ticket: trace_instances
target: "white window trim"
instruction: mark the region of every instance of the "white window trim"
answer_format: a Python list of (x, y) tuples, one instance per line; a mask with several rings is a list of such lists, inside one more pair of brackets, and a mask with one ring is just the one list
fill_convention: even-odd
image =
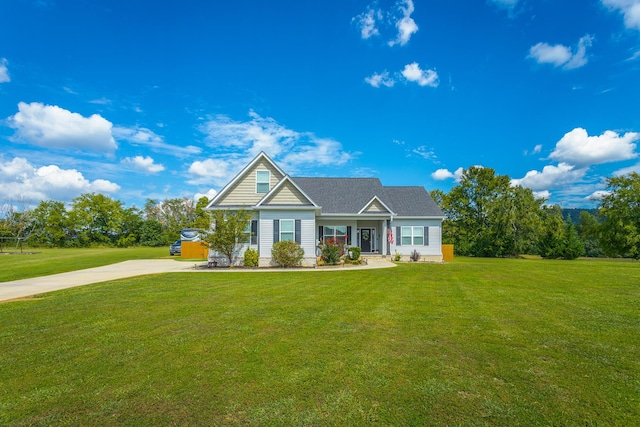
[(294, 241), (296, 240), (295, 233), (295, 220), (293, 219), (280, 219), (279, 222), (279, 241), (284, 241), (283, 236), (283, 222), (291, 222), (292, 224), (292, 231), (285, 231), (284, 233), (291, 234), (292, 238), (290, 239), (285, 239), (288, 240)]
[[(424, 232), (424, 226), (402, 226), (401, 229), (401, 235), (399, 236), (401, 244), (401, 246), (424, 246), (425, 239)], [(407, 244), (406, 244), (402, 241), (403, 237), (410, 237), (411, 239), (411, 243)], [(420, 236), (414, 234), (414, 229), (421, 229), (422, 231), (422, 235)], [(422, 237), (422, 243), (420, 244), (416, 244), (414, 240), (418, 237)], [(411, 231), (410, 236), (405, 236), (404, 234), (404, 230), (406, 229), (410, 229)]]
[[(344, 238), (345, 244), (348, 240), (348, 236), (347, 234), (348, 226), (346, 225), (324, 225), (323, 228), (323, 240), (326, 241), (326, 239), (335, 239), (337, 238), (336, 234), (336, 230), (339, 226), (340, 227), (344, 228), (345, 231), (343, 236), (338, 236)], [(330, 227), (329, 228), (334, 228), (334, 233), (335, 234), (331, 235), (326, 234), (326, 228)]]
[[(256, 170), (256, 194), (266, 194), (269, 192), (270, 182), (270, 175), (271, 175), (269, 170)], [(259, 181), (259, 177), (261, 173), (266, 173), (266, 178), (267, 176), (266, 182)], [(266, 184), (267, 186), (267, 190), (263, 192), (259, 191), (259, 185), (262, 184)]]

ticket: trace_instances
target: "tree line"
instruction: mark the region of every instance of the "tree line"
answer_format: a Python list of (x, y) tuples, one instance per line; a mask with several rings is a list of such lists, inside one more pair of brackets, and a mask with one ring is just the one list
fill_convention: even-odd
[[(607, 193), (600, 201), (594, 215), (586, 211), (581, 211), (577, 222), (565, 215), (558, 205), (548, 205), (544, 199), (536, 198), (531, 190), (511, 183), (509, 176), (497, 175), (492, 168), (471, 167), (463, 172), (459, 183), (446, 193), (436, 189), (430, 193), (446, 215), (443, 225), (443, 243), (454, 244), (455, 254), (484, 257), (510, 257), (525, 254), (536, 254), (546, 258), (574, 259), (584, 255), (593, 257), (604, 256), (625, 257), (640, 259), (640, 175), (634, 173), (607, 179)], [(83, 247), (101, 245), (105, 246), (126, 247), (138, 245), (159, 246), (167, 245), (179, 238), (181, 230), (185, 228), (209, 229), (211, 217), (204, 209), (208, 203), (206, 196), (196, 201), (186, 198), (147, 200), (143, 208), (125, 207), (123, 203), (101, 194), (89, 193), (73, 199), (68, 208), (62, 201), (44, 200), (32, 209), (22, 200), (5, 202), (0, 210), (0, 238), (20, 240), (34, 247)]]
[(43, 200), (32, 210), (23, 200), (5, 202), (0, 211), (0, 234), (4, 239), (4, 247), (22, 242), (34, 247), (79, 247), (100, 246), (127, 247), (139, 245), (148, 246), (163, 246), (171, 243), (180, 237), (180, 231), (185, 228), (207, 228), (209, 224), (209, 215), (204, 209), (208, 203), (208, 199), (204, 197), (197, 201), (187, 198), (176, 198), (160, 201), (151, 199), (147, 200), (143, 208), (132, 207), (126, 208), (122, 202), (101, 194), (87, 193), (73, 199), (68, 208), (63, 202), (51, 200)]
[(557, 205), (548, 205), (545, 199), (537, 198), (531, 190), (518, 185), (513, 185), (507, 175), (497, 175), (492, 168), (471, 167), (463, 172), (459, 183), (446, 193), (436, 189), (430, 193), (446, 215), (443, 225), (443, 243), (454, 244), (455, 253), (459, 255), (490, 257), (508, 257), (526, 254), (536, 254), (546, 258), (574, 259), (580, 256), (604, 256), (640, 258), (640, 176), (636, 172), (627, 175), (608, 178), (606, 195), (600, 200), (594, 216), (587, 210), (581, 212), (576, 223)]

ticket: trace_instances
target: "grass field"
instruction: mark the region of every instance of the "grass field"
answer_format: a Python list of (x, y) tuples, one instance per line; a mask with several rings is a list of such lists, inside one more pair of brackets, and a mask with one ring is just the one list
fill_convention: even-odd
[(542, 425), (621, 426), (640, 425), (640, 262), (459, 259), (447, 265), (403, 264), (394, 269), (285, 273), (168, 274), (115, 281), (46, 294), (36, 298), (0, 304), (0, 425), (372, 425), (472, 425), (521, 426)]
[(169, 257), (168, 247), (153, 248), (145, 247), (137, 247), (135, 248), (119, 248), (43, 249), (37, 248), (28, 250), (36, 253), (32, 254), (0, 254), (0, 282), (8, 281), (59, 273), (101, 266), (134, 259), (145, 259)]

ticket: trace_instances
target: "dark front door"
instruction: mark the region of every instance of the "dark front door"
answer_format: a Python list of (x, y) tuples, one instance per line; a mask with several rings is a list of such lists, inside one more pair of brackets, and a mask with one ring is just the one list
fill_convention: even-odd
[(360, 234), (361, 240), (360, 245), (361, 243), (361, 251), (365, 253), (367, 252), (371, 252), (372, 250), (371, 235), (371, 229), (361, 229)]

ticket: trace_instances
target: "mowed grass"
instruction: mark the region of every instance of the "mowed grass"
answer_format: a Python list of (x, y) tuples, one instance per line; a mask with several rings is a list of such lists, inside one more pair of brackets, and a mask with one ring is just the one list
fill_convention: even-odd
[(384, 270), (245, 273), (191, 273), (148, 276), (82, 287), (0, 304), (0, 425), (208, 425), (484, 425), (507, 426), (556, 425), (621, 426), (640, 425), (640, 262), (460, 259), (447, 265), (407, 264)]
[(168, 257), (169, 253), (168, 247), (155, 248), (145, 247), (136, 247), (134, 248), (98, 248), (66, 249), (46, 249), (37, 248), (24, 250), (36, 252), (32, 254), (16, 254), (0, 253), (0, 282), (22, 279), (60, 273), (101, 266), (134, 259), (146, 259)]

